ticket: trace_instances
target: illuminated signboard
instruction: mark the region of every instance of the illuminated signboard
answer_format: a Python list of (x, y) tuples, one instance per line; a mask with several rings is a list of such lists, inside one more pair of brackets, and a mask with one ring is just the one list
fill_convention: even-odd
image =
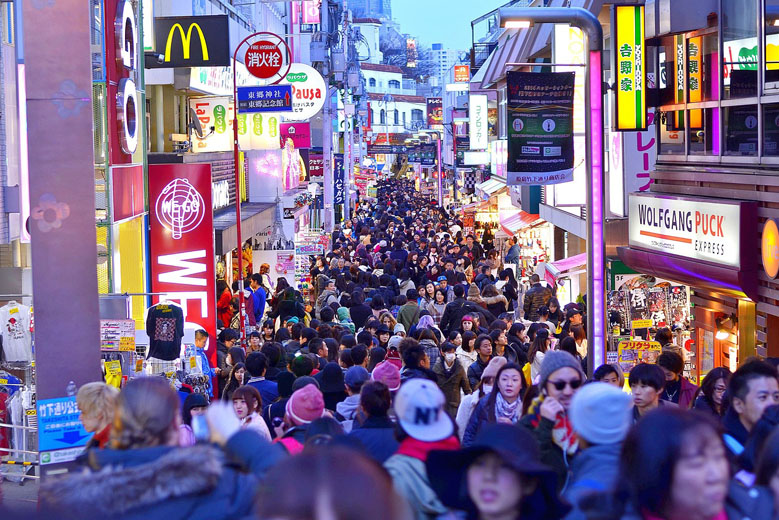
[(615, 48), (616, 78), (616, 130), (646, 130), (647, 115), (646, 110), (646, 82), (645, 59), (644, 22), (644, 6), (615, 6), (616, 42)]
[(487, 149), (489, 145), (488, 134), (488, 99), (486, 95), (480, 94), (473, 94), (469, 96), (469, 116), (470, 150), (483, 150)]

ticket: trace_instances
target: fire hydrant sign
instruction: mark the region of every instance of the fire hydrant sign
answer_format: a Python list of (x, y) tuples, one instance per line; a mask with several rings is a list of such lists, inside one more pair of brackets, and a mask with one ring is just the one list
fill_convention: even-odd
[(288, 66), (288, 61), (282, 48), (280, 42), (274, 42), (266, 40), (261, 40), (250, 45), (245, 55), (245, 64), (250, 73), (254, 76), (261, 79), (266, 79), (271, 78), (279, 74), (283, 66)]
[(38, 448), (40, 452), (60, 450), (84, 446), (92, 435), (85, 431), (80, 420), (80, 411), (76, 402), (76, 396), (42, 400), (37, 402), (39, 432), (38, 437)]
[(242, 87), (238, 87), (238, 107), (239, 113), (274, 112), (292, 112), (292, 87), (288, 85), (275, 85), (273, 86), (264, 86)]

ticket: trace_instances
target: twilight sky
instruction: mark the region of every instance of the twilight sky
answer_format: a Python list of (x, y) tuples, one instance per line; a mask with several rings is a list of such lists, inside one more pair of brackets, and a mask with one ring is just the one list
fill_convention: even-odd
[(470, 21), (506, 3), (506, 0), (392, 0), (392, 15), (401, 25), (402, 32), (414, 35), (428, 45), (435, 43), (443, 43), (445, 48), (450, 48), (458, 50), (469, 50), (471, 45), (471, 36)]

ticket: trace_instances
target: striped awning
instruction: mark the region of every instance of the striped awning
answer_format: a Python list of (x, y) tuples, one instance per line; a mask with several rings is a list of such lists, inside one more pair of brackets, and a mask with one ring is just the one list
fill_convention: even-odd
[(521, 210), (509, 217), (500, 220), (501, 229), (509, 236), (514, 236), (521, 230), (544, 222), (542, 218), (537, 214), (531, 214)]

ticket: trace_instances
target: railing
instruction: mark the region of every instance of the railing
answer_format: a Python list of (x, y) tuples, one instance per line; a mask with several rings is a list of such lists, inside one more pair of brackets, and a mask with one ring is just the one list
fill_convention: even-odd
[(499, 42), (491, 42), (487, 43), (474, 43), (471, 53), (471, 68), (472, 74), (475, 74), (488, 58), (493, 51), (497, 48)]

